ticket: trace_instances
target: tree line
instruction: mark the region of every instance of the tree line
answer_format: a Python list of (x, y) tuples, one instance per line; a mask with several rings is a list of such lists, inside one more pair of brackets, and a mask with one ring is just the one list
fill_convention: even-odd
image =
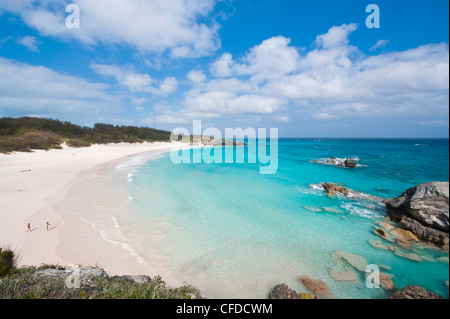
[(91, 127), (82, 126), (54, 119), (27, 117), (17, 118), (5, 117), (0, 119), (0, 152), (7, 153), (14, 151), (25, 151), (29, 152), (33, 149), (44, 149), (61, 148), (61, 143), (66, 142), (68, 146), (77, 147), (85, 147), (94, 144), (121, 143), (121, 142), (134, 143), (164, 141), (170, 141), (170, 132), (146, 127), (128, 126), (120, 126), (108, 124), (98, 123)]

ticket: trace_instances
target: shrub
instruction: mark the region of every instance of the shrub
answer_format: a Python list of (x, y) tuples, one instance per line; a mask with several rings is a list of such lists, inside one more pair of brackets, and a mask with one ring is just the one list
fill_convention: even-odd
[(7, 247), (8, 248), (0, 248), (0, 277), (7, 275), (12, 273), (12, 272), (16, 267), (17, 261), (17, 257), (13, 250), (11, 248)]

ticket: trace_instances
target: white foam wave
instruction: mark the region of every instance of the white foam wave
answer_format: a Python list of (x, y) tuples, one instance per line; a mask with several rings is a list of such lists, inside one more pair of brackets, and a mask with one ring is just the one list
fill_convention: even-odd
[(142, 165), (146, 163), (145, 157), (143, 156), (137, 156), (127, 161), (116, 166), (116, 171), (129, 170)]
[(113, 215), (112, 218), (115, 228), (119, 229), (120, 228), (117, 220)]
[(341, 204), (341, 206), (344, 210), (353, 215), (365, 218), (374, 219), (382, 217), (384, 215), (379, 211), (374, 209), (370, 209), (366, 207), (362, 207), (355, 203), (352, 203), (346, 202)]
[[(131, 256), (136, 257), (137, 261), (141, 264), (145, 264), (145, 259), (137, 253), (131, 244), (126, 242), (127, 240), (120, 231), (120, 227), (116, 218), (112, 215), (112, 220), (115, 228), (111, 229), (101, 228), (86, 219), (83, 220), (90, 224), (92, 228), (98, 232), (105, 241), (113, 244), (121, 246), (121, 248), (129, 252)], [(110, 237), (119, 237), (121, 240), (115, 240)]]
[(320, 190), (322, 191), (324, 190), (323, 186), (324, 185), (320, 183), (318, 184), (309, 184), (310, 189), (316, 190)]
[[(357, 162), (361, 160), (360, 159), (359, 157), (350, 157), (342, 158), (335, 157), (331, 158), (322, 158), (315, 160), (309, 162), (316, 163), (318, 163), (326, 165), (335, 166), (337, 166), (341, 164), (344, 165), (346, 160), (349, 159), (353, 159)], [(366, 165), (357, 163), (356, 166), (359, 167), (369, 167)]]

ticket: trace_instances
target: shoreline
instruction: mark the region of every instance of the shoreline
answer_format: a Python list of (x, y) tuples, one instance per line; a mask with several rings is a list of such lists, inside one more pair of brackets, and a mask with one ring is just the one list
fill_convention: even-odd
[[(179, 148), (192, 147), (182, 143), (174, 143), (161, 142), (155, 143), (132, 144), (127, 143), (95, 145), (85, 148), (71, 148), (63, 144), (63, 150), (37, 151), (25, 153), (0, 154), (0, 217), (2, 221), (0, 225), (0, 246), (11, 246), (19, 255), (18, 266), (31, 265), (38, 266), (42, 264), (58, 264), (64, 266), (74, 264), (57, 255), (57, 248), (61, 246), (60, 237), (60, 232), (64, 225), (64, 219), (53, 211), (54, 205), (61, 201), (70, 188), (92, 176), (92, 172), (107, 164), (125, 162), (134, 157), (148, 153), (156, 154), (169, 151), (175, 147)], [(27, 226), (30, 222), (32, 231), (28, 233)], [(49, 231), (46, 230), (46, 221), (50, 222)], [(73, 260), (83, 260), (78, 256), (73, 256)], [(70, 246), (59, 249), (71, 250)], [(83, 262), (74, 262), (79, 265)]]

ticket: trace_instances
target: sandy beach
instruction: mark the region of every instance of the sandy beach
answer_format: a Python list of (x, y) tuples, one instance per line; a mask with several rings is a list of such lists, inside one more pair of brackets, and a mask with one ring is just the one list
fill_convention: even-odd
[[(71, 148), (64, 145), (62, 150), (38, 151), (27, 153), (0, 154), (0, 246), (11, 246), (19, 255), (19, 265), (57, 264), (62, 265), (96, 263), (102, 266), (108, 271), (115, 273), (126, 273), (128, 269), (133, 273), (142, 271), (147, 272), (143, 269), (130, 267), (125, 263), (118, 263), (116, 258), (130, 258), (124, 255), (124, 249), (110, 245), (108, 253), (104, 255), (99, 249), (97, 261), (92, 254), (88, 257), (78, 254), (76, 249), (72, 249), (78, 238), (70, 238), (70, 234), (66, 233), (61, 243), (59, 233), (63, 226), (64, 221), (52, 211), (52, 206), (59, 202), (69, 188), (83, 177), (86, 172), (107, 163), (114, 161), (119, 162), (140, 154), (154, 154), (169, 151), (174, 147), (182, 148), (188, 145), (180, 143), (151, 143), (133, 144), (122, 143), (118, 144), (96, 145), (86, 148)], [(105, 244), (102, 238), (90, 236), (89, 241), (98, 240), (97, 247), (101, 247)], [(74, 229), (87, 226), (74, 223), (65, 229)], [(71, 258), (62, 258), (56, 253), (57, 248), (66, 256)], [(26, 230), (29, 222), (31, 227), (31, 232)], [(47, 231), (46, 222), (50, 224)], [(111, 254), (117, 257), (112, 259)]]

